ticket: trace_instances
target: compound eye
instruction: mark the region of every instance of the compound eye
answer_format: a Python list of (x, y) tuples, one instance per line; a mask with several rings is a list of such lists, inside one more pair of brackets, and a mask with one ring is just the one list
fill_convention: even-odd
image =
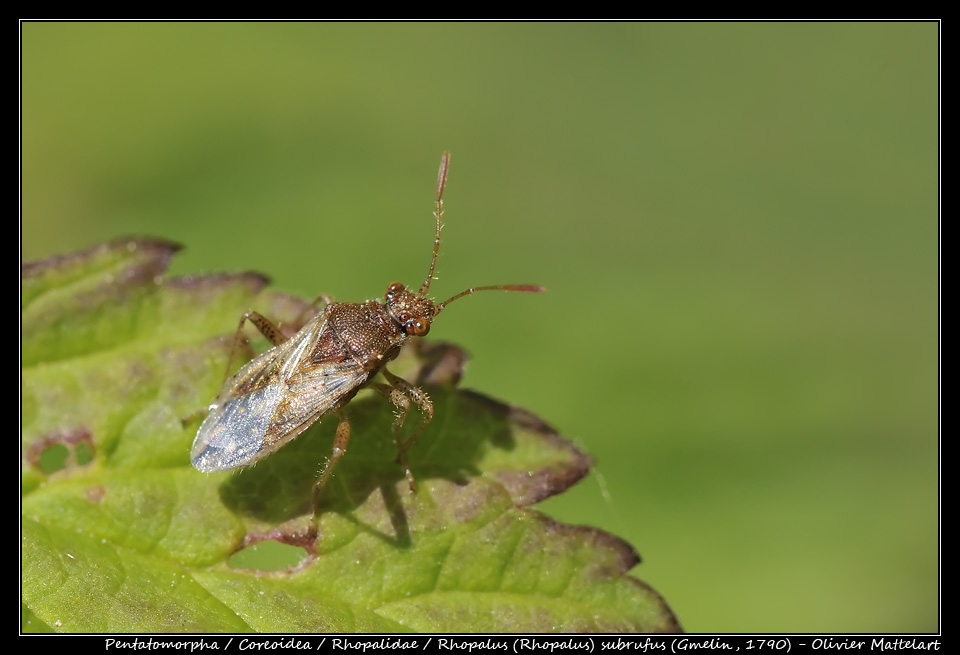
[(385, 298), (389, 300), (393, 298), (397, 295), (404, 291), (405, 288), (403, 284), (399, 282), (392, 282), (388, 287), (385, 296)]
[(414, 320), (411, 320), (406, 323), (405, 330), (408, 335), (420, 337), (424, 336), (430, 331), (430, 322), (425, 319), (418, 319)]

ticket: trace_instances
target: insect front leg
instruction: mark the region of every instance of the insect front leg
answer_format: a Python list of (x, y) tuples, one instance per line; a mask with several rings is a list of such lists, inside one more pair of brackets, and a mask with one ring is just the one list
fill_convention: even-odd
[(351, 428), (348, 420), (342, 409), (336, 409), (335, 413), (339, 420), (334, 440), (334, 444), (331, 456), (324, 468), (320, 478), (314, 486), (313, 497), (313, 517), (311, 523), (311, 535), (315, 538), (318, 533), (319, 502), (323, 491), (339, 459), (345, 454), (350, 438)]
[[(425, 427), (433, 419), (433, 406), (427, 394), (400, 377), (394, 375), (384, 368), (382, 372), (391, 386), (381, 384), (373, 385), (377, 390), (389, 399), (401, 411), (393, 425), (393, 435), (398, 448), (397, 462), (403, 467), (411, 491), (415, 491), (415, 480), (409, 467), (407, 454)], [(423, 421), (406, 440), (401, 438), (401, 429), (405, 419), (411, 408), (411, 400), (419, 407), (424, 416)]]

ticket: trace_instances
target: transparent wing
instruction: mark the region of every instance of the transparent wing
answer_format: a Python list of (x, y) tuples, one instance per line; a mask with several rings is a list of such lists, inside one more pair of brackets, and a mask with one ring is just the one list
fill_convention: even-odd
[(282, 447), (335, 407), (364, 383), (368, 375), (335, 338), (322, 316), (285, 342), (249, 362), (226, 384), (198, 430), (192, 449), (191, 457), (194, 467), (203, 472), (222, 471), (253, 463)]

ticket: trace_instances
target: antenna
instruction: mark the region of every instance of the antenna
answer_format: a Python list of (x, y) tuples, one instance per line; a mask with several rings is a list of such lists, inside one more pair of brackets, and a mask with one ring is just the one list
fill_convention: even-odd
[(535, 285), (495, 285), (493, 286), (473, 287), (459, 293), (435, 306), (434, 316), (438, 315), (447, 305), (458, 299), (479, 291), (494, 290), (530, 292), (545, 292), (547, 288)]
[(436, 218), (436, 233), (432, 259), (427, 276), (418, 293), (418, 297), (425, 297), (432, 281), (439, 250), (441, 227), (441, 219), (443, 212), (442, 196), (444, 191), (449, 167), (450, 156), (449, 152), (445, 152), (442, 158), (438, 175), (438, 181), (436, 201), (436, 206), (434, 214)]
[[(435, 212), (436, 222), (436, 233), (433, 254), (428, 274), (417, 295), (421, 298), (425, 297), (432, 281), (439, 250), (441, 226), (441, 219), (443, 212), (442, 196), (444, 191), (449, 167), (450, 157), (449, 152), (445, 152), (442, 158), (438, 175), (438, 181)], [(492, 286), (472, 287), (459, 293), (435, 306), (433, 316), (438, 315), (447, 305), (460, 298), (479, 291), (494, 290), (530, 292), (545, 292), (546, 288), (536, 285), (496, 285)]]

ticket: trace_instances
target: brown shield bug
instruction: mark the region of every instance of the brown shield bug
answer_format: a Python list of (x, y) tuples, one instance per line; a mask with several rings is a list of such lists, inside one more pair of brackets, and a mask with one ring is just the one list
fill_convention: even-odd
[[(273, 348), (251, 360), (226, 381), (199, 428), (191, 450), (192, 465), (201, 472), (223, 471), (252, 464), (281, 448), (327, 414), (335, 414), (339, 420), (332, 453), (315, 486), (315, 502), (339, 459), (345, 454), (350, 436), (350, 424), (342, 408), (363, 388), (372, 388), (386, 397), (400, 410), (392, 428), (401, 466), (413, 491), (414, 481), (406, 455), (433, 416), (433, 405), (425, 392), (387, 370), (386, 364), (395, 358), (408, 338), (426, 336), (434, 319), (452, 302), (478, 291), (491, 290), (541, 292), (546, 289), (533, 285), (500, 285), (469, 288), (436, 305), (428, 296), (439, 251), (443, 195), (449, 163), (449, 152), (441, 160), (436, 199), (436, 232), (433, 255), (426, 279), (416, 294), (397, 281), (388, 285), (383, 301), (369, 300), (362, 303), (330, 302), (294, 336), (287, 338), (266, 318), (253, 310), (242, 316), (238, 330), (238, 338), (247, 319), (273, 344)], [(424, 414), (421, 424), (404, 440), (400, 431), (413, 403)], [(385, 383), (373, 379), (381, 373)]]

